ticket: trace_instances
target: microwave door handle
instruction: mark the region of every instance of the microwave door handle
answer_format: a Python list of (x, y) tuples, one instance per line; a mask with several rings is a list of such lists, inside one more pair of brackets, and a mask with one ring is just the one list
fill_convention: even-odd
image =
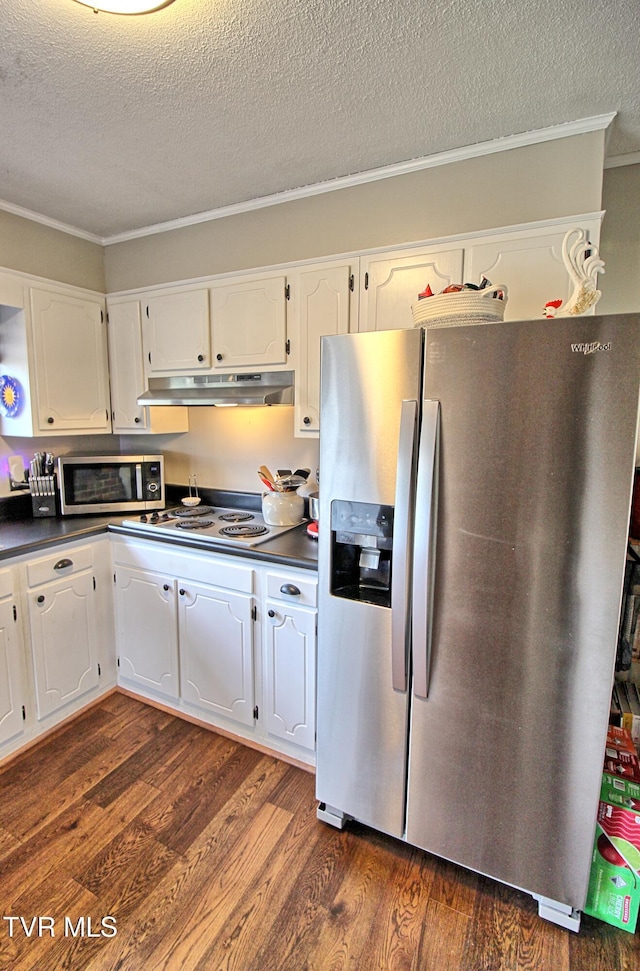
[(418, 402), (414, 400), (402, 400), (398, 448), (393, 535), (391, 598), (392, 613), (391, 624), (392, 685), (395, 690), (407, 691), (408, 646), (410, 625), (411, 530), (413, 489), (412, 485), (415, 463)]
[(437, 509), (440, 403), (434, 400), (424, 400), (423, 404), (417, 475), (413, 571), (412, 598), (413, 690), (415, 696), (425, 700), (428, 696), (431, 655), (432, 618), (435, 563), (435, 549)]
[(136, 500), (143, 500), (143, 487), (142, 470), (142, 466), (140, 463), (136, 463), (135, 469), (136, 489)]

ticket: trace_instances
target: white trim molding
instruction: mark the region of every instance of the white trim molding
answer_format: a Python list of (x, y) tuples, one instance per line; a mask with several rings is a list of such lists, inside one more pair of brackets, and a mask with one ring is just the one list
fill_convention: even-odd
[(605, 159), (604, 166), (605, 169), (620, 167), (629, 165), (640, 164), (640, 152), (634, 152), (610, 157)]
[[(239, 203), (108, 236), (101, 237), (42, 215), (0, 200), (0, 209), (15, 214), (69, 234), (105, 246), (207, 222), (230, 216), (406, 174), (435, 167), (581, 134), (608, 129), (617, 113), (612, 112), (539, 129), (501, 137), (484, 142), (408, 160), (302, 187), (280, 192)], [(613, 164), (631, 164), (639, 159), (629, 156), (618, 156), (630, 160)]]
[(104, 246), (105, 244), (105, 238), (96, 235), (89, 232), (27, 209), (2, 200), (0, 200), (0, 210), (16, 215), (22, 218), (27, 219), (48, 227), (85, 240)]
[(480, 143), (402, 162), (323, 182), (262, 197), (252, 200), (126, 232), (113, 235), (104, 239), (104, 244), (108, 245), (205, 222), (321, 194), (465, 160), (580, 134), (607, 129), (617, 114), (613, 112), (545, 128), (503, 137)]

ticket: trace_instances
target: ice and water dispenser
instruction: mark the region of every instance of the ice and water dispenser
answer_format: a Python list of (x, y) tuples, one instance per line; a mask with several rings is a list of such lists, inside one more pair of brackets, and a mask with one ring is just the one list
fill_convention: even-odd
[(331, 505), (331, 592), (334, 596), (386, 607), (391, 607), (391, 573), (394, 506), (338, 500), (334, 500)]

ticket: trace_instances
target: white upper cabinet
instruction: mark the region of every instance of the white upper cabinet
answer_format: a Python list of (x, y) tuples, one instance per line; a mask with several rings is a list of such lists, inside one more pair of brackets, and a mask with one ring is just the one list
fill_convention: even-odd
[(210, 292), (214, 367), (225, 371), (246, 367), (282, 366), (287, 363), (286, 311), (287, 281), (284, 276), (241, 277), (213, 287)]
[(418, 294), (429, 285), (435, 295), (450, 284), (462, 282), (463, 250), (416, 247), (361, 258), (360, 265), (361, 296), (360, 300), (359, 331), (371, 331), (414, 327), (411, 305), (416, 302)]
[(293, 321), (293, 352), (295, 363), (295, 434), (317, 433), (319, 428), (320, 394), (320, 367), (321, 341), (324, 336), (344, 334), (357, 329), (357, 294), (358, 263), (357, 258), (353, 263), (333, 263), (315, 264), (302, 268), (291, 276), (291, 310)]
[(137, 399), (147, 388), (143, 358), (141, 304), (137, 298), (118, 301), (108, 301), (108, 322), (112, 423), (114, 434), (179, 432), (188, 430), (188, 410), (183, 407), (143, 407), (138, 405)]
[(104, 433), (111, 431), (106, 323), (103, 296), (75, 288), (37, 283), (29, 278), (0, 274), (0, 356), (3, 371), (14, 379), (17, 389), (17, 406), (13, 414), (0, 416), (0, 435), (26, 437), (55, 435)]
[(31, 306), (34, 347), (38, 428), (40, 432), (61, 432), (83, 430), (94, 432), (109, 432), (111, 428), (110, 420), (106, 328), (103, 300), (76, 297), (69, 294), (31, 287)]
[(4, 271), (0, 271), (0, 305), (6, 308), (15, 308), (24, 309), (25, 302), (24, 283), (22, 279)]
[(154, 374), (179, 371), (187, 373), (209, 369), (211, 365), (211, 343), (208, 292), (206, 288), (185, 287), (174, 290), (151, 292), (142, 297), (143, 317), (143, 339), (145, 366), (149, 374)]
[(551, 227), (525, 227), (517, 231), (494, 234), (470, 243), (465, 253), (465, 281), (479, 283), (484, 274), (493, 284), (503, 284), (507, 287), (508, 297), (505, 313), (505, 320), (541, 319), (544, 315), (544, 306), (549, 301), (557, 299), (565, 300), (570, 296), (574, 285), (563, 262), (562, 249), (563, 238), (570, 229), (581, 228), (587, 230), (591, 242), (598, 246), (600, 230), (600, 216), (583, 218), (579, 216)]
[(145, 378), (142, 354), (142, 346), (140, 304), (138, 300), (108, 305), (109, 356), (113, 431), (116, 432), (134, 430), (138, 425), (146, 429), (146, 420), (145, 409), (137, 405), (137, 396), (145, 391)]

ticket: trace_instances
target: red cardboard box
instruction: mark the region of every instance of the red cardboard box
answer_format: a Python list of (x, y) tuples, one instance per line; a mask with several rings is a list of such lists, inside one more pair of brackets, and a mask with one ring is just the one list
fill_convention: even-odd
[(630, 732), (625, 729), (610, 725), (608, 729), (603, 772), (611, 778), (625, 778), (640, 783), (640, 764)]
[(635, 755), (635, 747), (630, 733), (627, 729), (609, 724), (607, 734), (607, 748), (613, 748), (619, 751), (626, 751)]

